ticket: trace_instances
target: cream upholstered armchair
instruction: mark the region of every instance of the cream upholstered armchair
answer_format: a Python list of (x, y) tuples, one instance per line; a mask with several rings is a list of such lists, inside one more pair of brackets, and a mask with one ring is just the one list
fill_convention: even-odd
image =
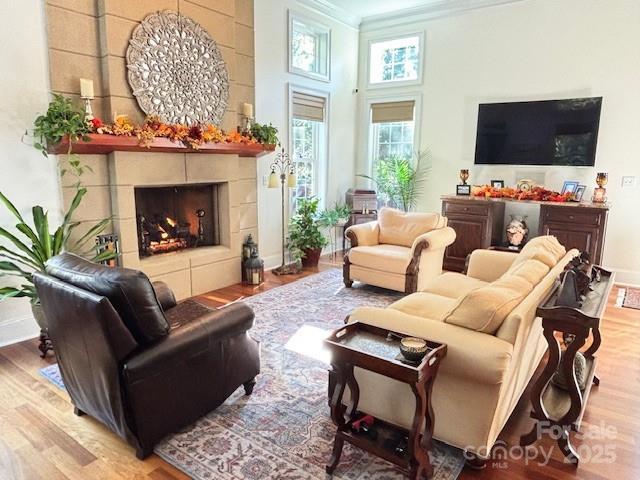
[(345, 232), (351, 243), (351, 248), (344, 258), (343, 274), (345, 286), (351, 287), (354, 280), (381, 287), (407, 293), (412, 293), (421, 288), (427, 280), (441, 274), (445, 248), (454, 242), (456, 236), (454, 230), (447, 226), (447, 219), (436, 213), (406, 213), (390, 208), (381, 208), (377, 221), (351, 226)]

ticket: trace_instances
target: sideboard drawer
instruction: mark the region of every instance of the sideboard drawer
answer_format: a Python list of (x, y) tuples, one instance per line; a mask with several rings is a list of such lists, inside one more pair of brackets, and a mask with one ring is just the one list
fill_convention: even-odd
[(580, 207), (557, 207), (555, 208), (542, 206), (542, 219), (544, 223), (550, 222), (557, 223), (565, 223), (596, 226), (600, 225), (606, 212), (592, 209), (584, 210)]
[(444, 215), (453, 214), (479, 215), (484, 216), (488, 215), (490, 209), (490, 205), (486, 204), (474, 203), (474, 201), (465, 201), (460, 203), (454, 202), (444, 202)]

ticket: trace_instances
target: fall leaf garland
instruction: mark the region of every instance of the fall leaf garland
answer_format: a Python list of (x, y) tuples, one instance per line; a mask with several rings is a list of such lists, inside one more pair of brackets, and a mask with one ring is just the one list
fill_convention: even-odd
[(104, 124), (98, 117), (92, 120), (90, 126), (95, 133), (119, 136), (136, 136), (141, 146), (149, 147), (152, 143), (154, 138), (167, 138), (174, 142), (181, 142), (190, 148), (197, 149), (201, 145), (207, 143), (236, 143), (253, 144), (258, 143), (253, 137), (234, 132), (228, 134), (218, 127), (211, 124), (197, 124), (189, 126), (182, 124), (165, 124), (156, 116), (147, 116), (141, 127), (132, 123), (126, 115), (118, 115), (112, 124)]

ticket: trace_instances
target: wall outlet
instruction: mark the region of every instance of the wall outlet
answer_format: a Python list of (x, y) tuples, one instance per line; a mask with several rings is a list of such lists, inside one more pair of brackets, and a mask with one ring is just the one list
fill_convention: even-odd
[(624, 176), (623, 175), (621, 184), (622, 188), (632, 188), (636, 187), (636, 177), (634, 176)]

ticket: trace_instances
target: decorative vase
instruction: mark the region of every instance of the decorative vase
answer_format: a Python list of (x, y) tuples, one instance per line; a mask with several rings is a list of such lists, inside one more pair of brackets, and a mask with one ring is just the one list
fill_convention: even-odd
[(304, 255), (302, 258), (302, 264), (303, 268), (313, 268), (318, 266), (319, 261), (322, 251), (321, 247), (314, 249), (304, 249)]
[(506, 236), (510, 246), (519, 248), (525, 243), (528, 236), (529, 230), (525, 220), (526, 220), (526, 216), (511, 215), (511, 220), (506, 229)]
[(48, 325), (45, 314), (40, 304), (33, 304), (32, 302), (31, 307), (32, 313), (38, 325), (42, 331), (46, 332), (48, 328)]

